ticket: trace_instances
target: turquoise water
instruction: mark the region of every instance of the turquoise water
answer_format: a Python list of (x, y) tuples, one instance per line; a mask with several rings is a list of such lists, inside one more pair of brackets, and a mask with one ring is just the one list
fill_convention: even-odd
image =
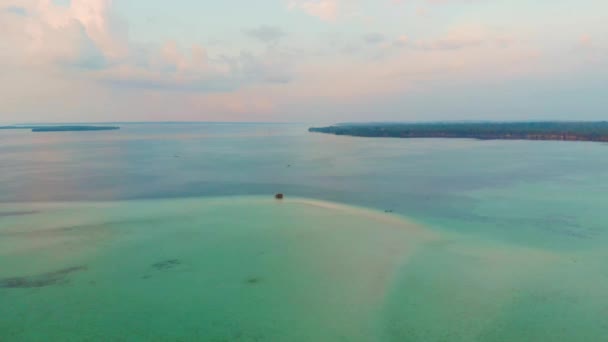
[[(74, 340), (344, 341), (597, 341), (608, 334), (608, 273), (605, 268), (608, 221), (608, 145), (592, 143), (418, 139), (368, 139), (309, 134), (303, 125), (129, 124), (115, 132), (37, 134), (0, 131), (0, 340), (23, 341)], [(288, 195), (285, 201), (275, 201), (271, 196), (278, 191)]]

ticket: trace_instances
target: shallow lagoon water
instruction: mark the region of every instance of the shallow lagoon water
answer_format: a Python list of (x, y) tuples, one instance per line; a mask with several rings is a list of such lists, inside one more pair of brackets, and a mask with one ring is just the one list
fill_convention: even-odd
[[(277, 341), (374, 340), (383, 329), (382, 312), (397, 269), (423, 245), (434, 238), (430, 232), (398, 218), (367, 210), (322, 202), (299, 199), (279, 200), (246, 198), (165, 200), (76, 204), (42, 204), (26, 207), (35, 214), (3, 219), (4, 227), (0, 232), (0, 297), (3, 304), (0, 309), (0, 325), (4, 337), (10, 340), (80, 340), (92, 338), (107, 340), (136, 339)], [(3, 205), (0, 210), (7, 212), (14, 210), (12, 205)]]
[(1, 204), (0, 212), (10, 213), (25, 210), (22, 214), (3, 216), (0, 236), (0, 329), (7, 340), (188, 340), (231, 341), (416, 341), (593, 340), (608, 333), (606, 322), (608, 275), (598, 258), (606, 253), (560, 253), (509, 245), (438, 232), (395, 215), (332, 203), (302, 199), (277, 200), (257, 197), (214, 198), (75, 203)]
[[(605, 269), (608, 220), (608, 148), (607, 144), (423, 139), (365, 139), (308, 134), (303, 125), (282, 125), (128, 124), (118, 132), (39, 135), (22, 132), (1, 132), (0, 137), (0, 338), (19, 341), (73, 340), (362, 341), (598, 341), (608, 334), (608, 273)], [(286, 201), (274, 201), (274, 192), (286, 192)]]

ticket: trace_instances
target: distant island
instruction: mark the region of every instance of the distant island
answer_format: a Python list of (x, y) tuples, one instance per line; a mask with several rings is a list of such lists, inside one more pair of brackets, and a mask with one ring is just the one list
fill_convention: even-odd
[(363, 137), (421, 138), (467, 138), (485, 140), (548, 140), (571, 141), (585, 141), (608, 142), (608, 122), (512, 122), (498, 123), (494, 122), (458, 123), (378, 123), (342, 124), (326, 127), (309, 128), (309, 131), (330, 134)]
[(31, 125), (29, 126), (0, 126), (0, 130), (3, 129), (29, 129), (33, 132), (58, 132), (81, 131), (94, 131), (117, 130), (121, 127), (113, 126), (73, 126), (75, 125), (67, 126), (47, 126)]

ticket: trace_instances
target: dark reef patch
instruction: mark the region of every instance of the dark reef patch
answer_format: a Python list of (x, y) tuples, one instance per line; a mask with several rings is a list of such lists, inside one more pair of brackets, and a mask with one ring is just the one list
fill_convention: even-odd
[(152, 264), (153, 268), (160, 271), (164, 270), (168, 270), (173, 268), (181, 264), (181, 261), (177, 259), (168, 259), (170, 260), (166, 260)]
[(248, 285), (254, 285), (258, 284), (261, 280), (261, 278), (257, 277), (250, 277), (245, 280), (245, 283)]
[(68, 281), (67, 277), (73, 273), (86, 270), (87, 266), (82, 265), (67, 268), (55, 271), (32, 276), (16, 277), (0, 279), (0, 288), (39, 288), (58, 284), (65, 283)]

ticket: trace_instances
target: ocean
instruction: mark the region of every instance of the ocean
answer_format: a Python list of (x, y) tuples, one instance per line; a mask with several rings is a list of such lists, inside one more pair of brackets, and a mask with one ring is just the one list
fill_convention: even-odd
[[(598, 341), (608, 336), (608, 272), (602, 262), (608, 257), (608, 145), (601, 143), (533, 141), (484, 141), (457, 139), (394, 139), (346, 137), (309, 133), (303, 124), (135, 123), (121, 125), (120, 131), (35, 133), (19, 130), (0, 131), (0, 340), (15, 341), (544, 341)], [(274, 200), (275, 193), (285, 193), (285, 200)]]

